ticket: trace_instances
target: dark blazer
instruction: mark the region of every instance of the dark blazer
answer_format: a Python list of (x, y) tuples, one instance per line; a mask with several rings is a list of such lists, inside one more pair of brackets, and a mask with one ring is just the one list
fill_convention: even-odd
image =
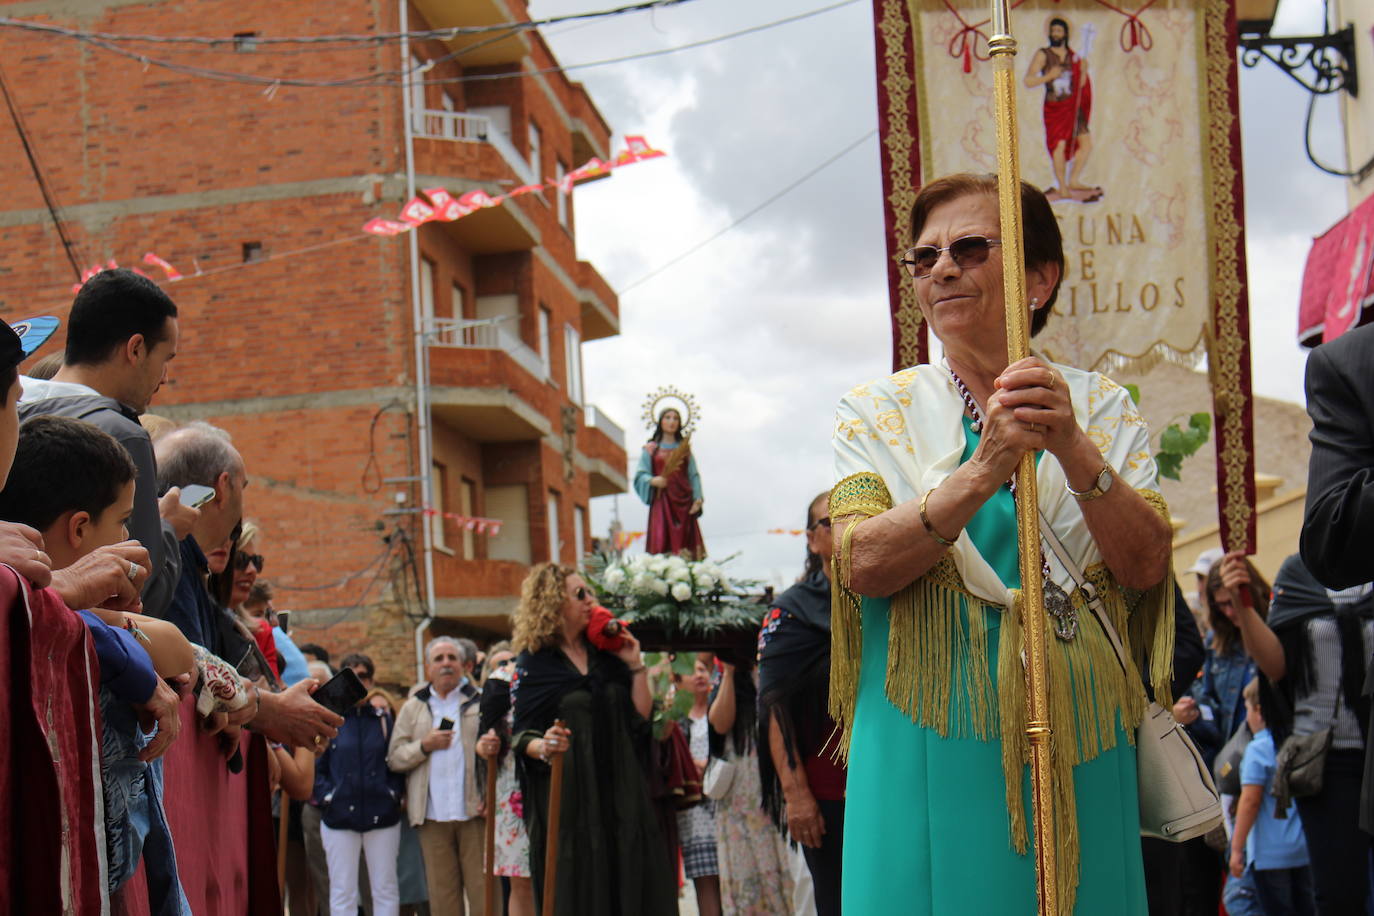
[(1374, 558), (1369, 547), (1374, 541), (1374, 324), (1354, 329), (1312, 351), (1307, 364), (1306, 381), (1307, 410), (1313, 422), (1306, 508), (1300, 544), (1301, 559), (1319, 582), (1331, 589), (1347, 588), (1374, 580)]

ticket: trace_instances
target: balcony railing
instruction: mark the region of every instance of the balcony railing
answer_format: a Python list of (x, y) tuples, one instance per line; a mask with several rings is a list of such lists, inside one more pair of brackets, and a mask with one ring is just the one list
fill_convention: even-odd
[(600, 409), (593, 405), (587, 404), (584, 409), (586, 426), (600, 430), (623, 450), (625, 447), (625, 433), (623, 429), (607, 417)]
[(431, 345), (436, 346), (475, 349), (492, 349), (504, 351), (533, 376), (542, 381), (546, 380), (548, 374), (542, 358), (518, 337), (501, 326), (505, 319), (461, 320), (435, 318), (432, 322)]
[(538, 179), (527, 160), (522, 157), (505, 134), (486, 116), (439, 110), (425, 110), (413, 112), (415, 137), (463, 142), (488, 143), (497, 151), (525, 185), (538, 183)]

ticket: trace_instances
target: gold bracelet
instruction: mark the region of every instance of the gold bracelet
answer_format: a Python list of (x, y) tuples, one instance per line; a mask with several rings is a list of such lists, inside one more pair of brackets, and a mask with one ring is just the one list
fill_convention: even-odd
[[(945, 547), (950, 547), (954, 546), (955, 541), (941, 536), (934, 528), (927, 514), (927, 502), (930, 495), (933, 491), (933, 488), (926, 492), (921, 501), (920, 506), (920, 519), (926, 531), (936, 542)], [(958, 536), (956, 533), (956, 540)]]

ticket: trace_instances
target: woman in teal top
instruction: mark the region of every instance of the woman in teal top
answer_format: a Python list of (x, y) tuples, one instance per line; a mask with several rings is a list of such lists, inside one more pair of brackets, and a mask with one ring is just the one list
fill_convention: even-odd
[[(1061, 914), (1145, 914), (1135, 756), (1130, 740), (1146, 706), (1140, 676), (1148, 649), (1156, 695), (1167, 698), (1172, 632), (1168, 515), (1158, 494), (1147, 429), (1126, 392), (1102, 376), (1032, 358), (1007, 366), (995, 176), (954, 175), (923, 187), (912, 213), (914, 247), (903, 256), (924, 316), (945, 348), (943, 364), (916, 367), (853, 389), (839, 404), (835, 440), (837, 484), (830, 500), (837, 550), (831, 704), (848, 758), (843, 889), (845, 913), (1032, 914), (1036, 912), (1014, 499), (1007, 485), (1023, 453), (1035, 450), (1041, 513), (1097, 588), (1131, 658), (1124, 674), (1098, 622), (1067, 598), (1074, 585), (1066, 569), (1043, 560), (1052, 631), (1049, 650), (1053, 801)], [(1046, 324), (1065, 263), (1057, 223), (1041, 192), (1022, 185), (1028, 286), (1034, 332)]]

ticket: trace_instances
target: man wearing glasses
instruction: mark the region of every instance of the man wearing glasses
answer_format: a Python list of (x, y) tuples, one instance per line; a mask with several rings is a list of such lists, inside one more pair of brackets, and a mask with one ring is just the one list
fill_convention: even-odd
[(406, 701), (399, 713), (386, 760), (390, 770), (407, 775), (406, 806), (411, 825), (418, 829), (428, 884), (430, 909), (433, 916), (461, 916), (465, 894), (469, 913), (485, 913), (483, 870), (484, 821), (480, 807), (483, 800), (476, 783), (474, 755), (478, 732), (480, 693), (467, 675), (476, 657), (459, 640), (445, 635), (432, 639), (425, 649), (427, 683)]

